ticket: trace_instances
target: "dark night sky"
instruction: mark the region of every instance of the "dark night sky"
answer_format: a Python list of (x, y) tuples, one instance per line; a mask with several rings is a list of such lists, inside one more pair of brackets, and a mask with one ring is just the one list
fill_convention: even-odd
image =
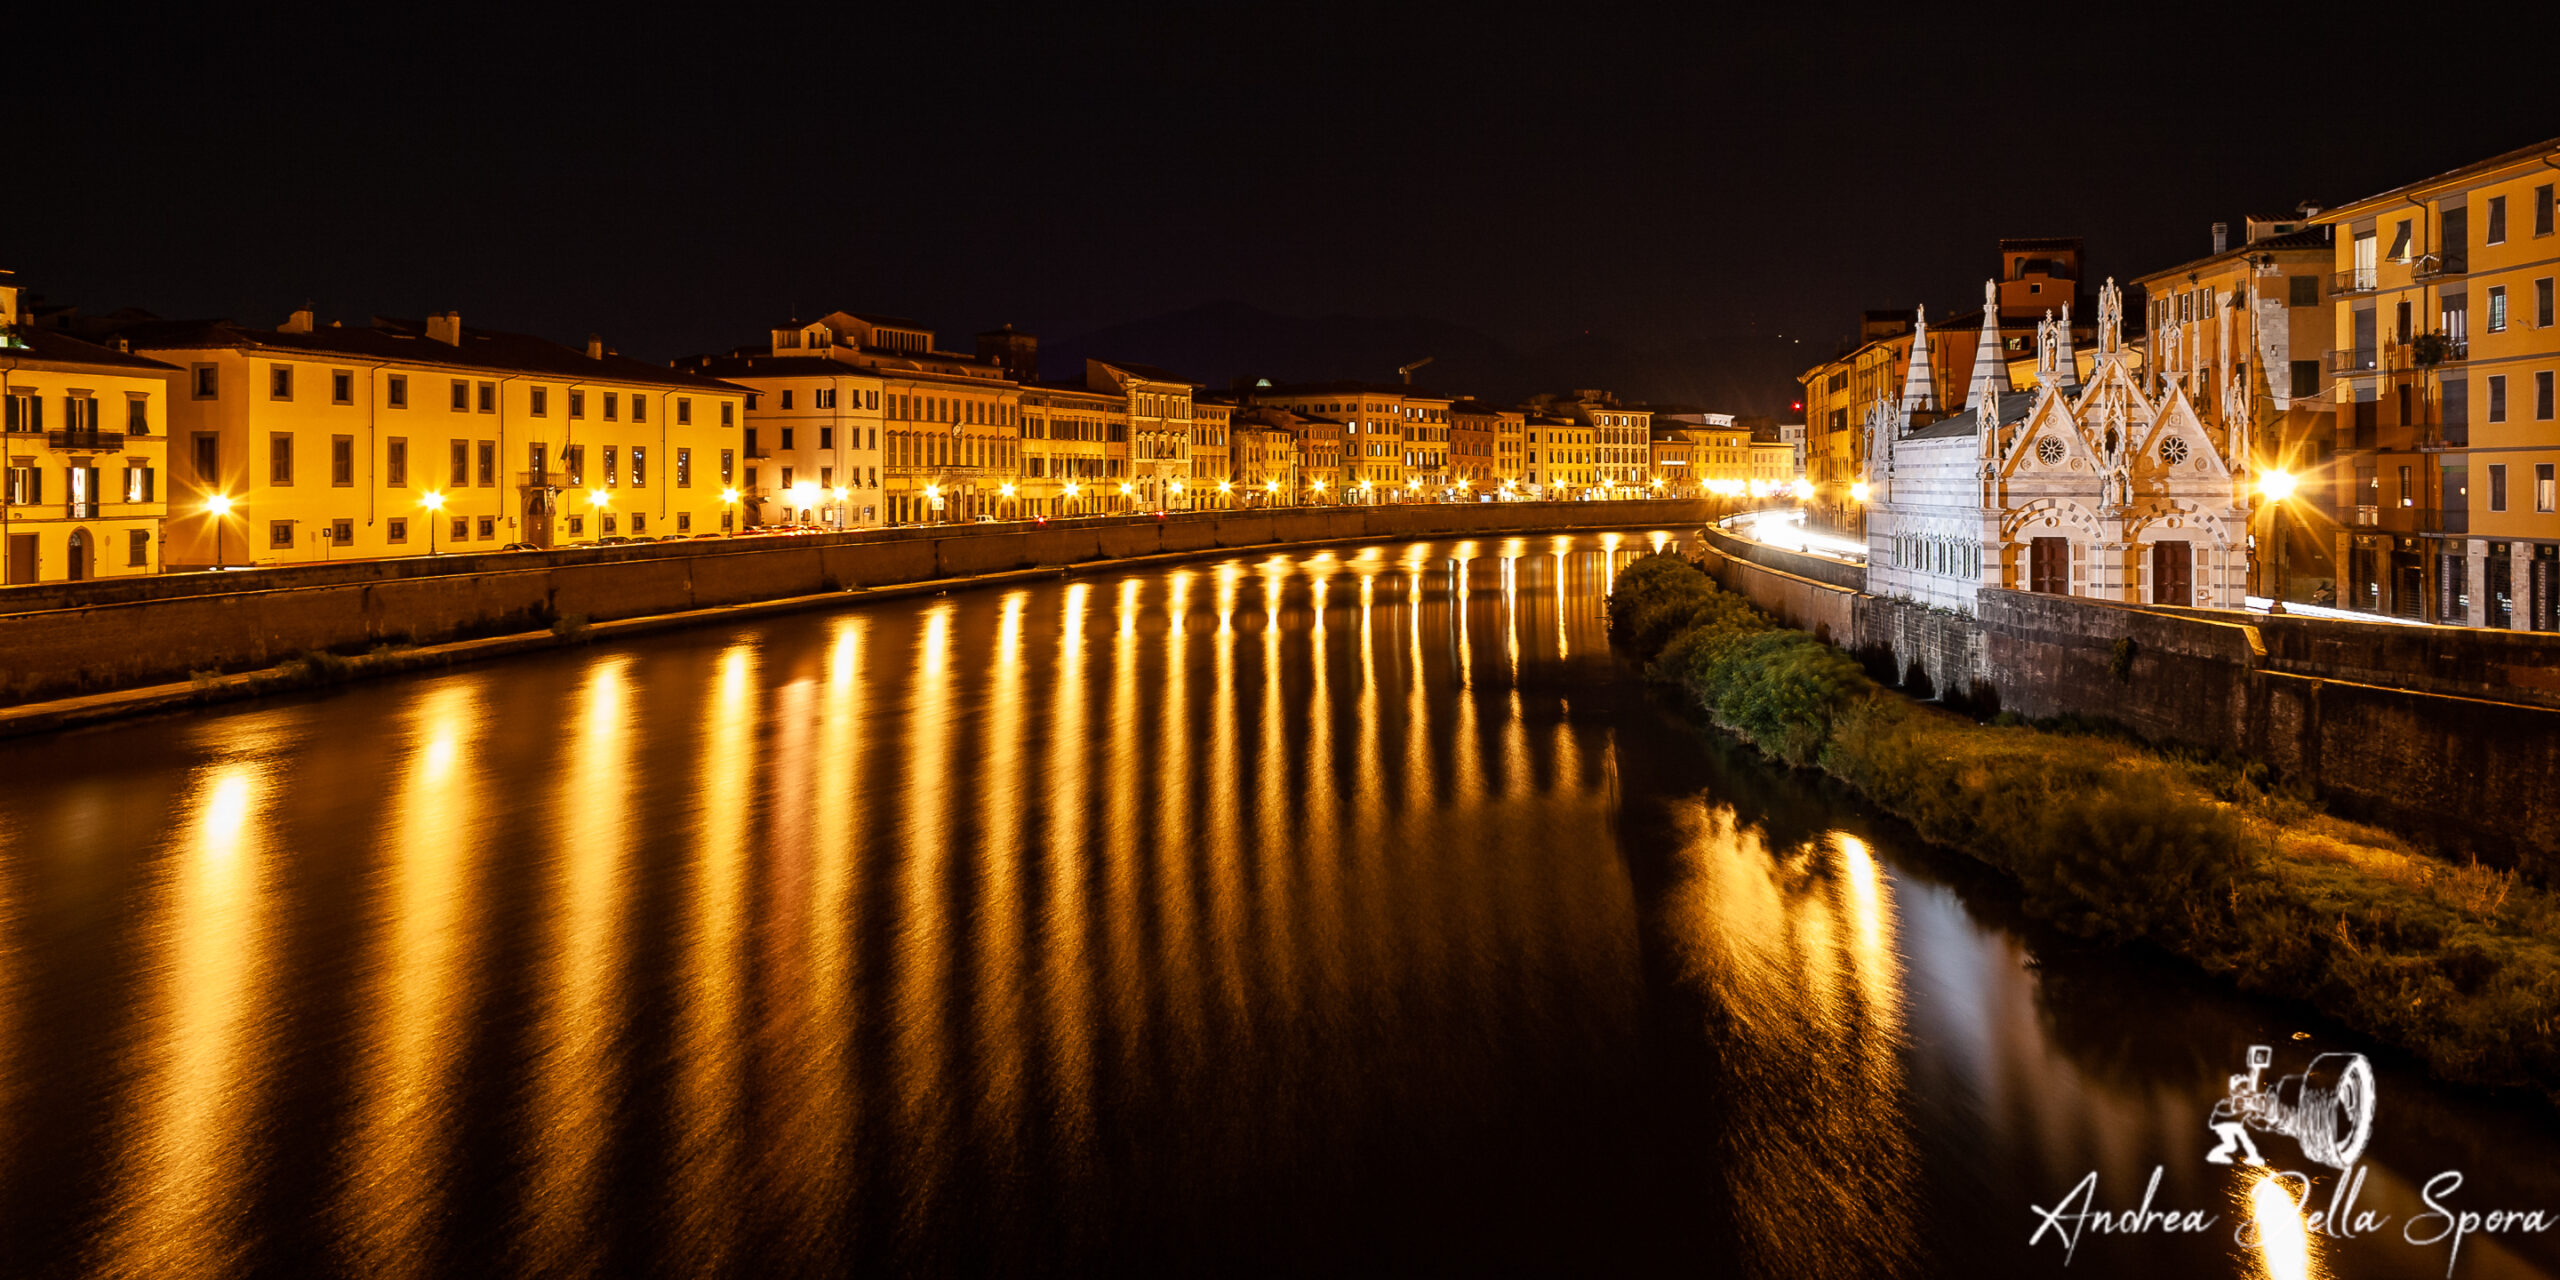
[(2447, 55), (2439, 81), (2405, 68), (2391, 100), (2321, 110), (2319, 97), (2401, 65), (2394, 38), (2340, 10), (2174, 12), (2130, 5), (2078, 28), (2027, 5), (2013, 26), (1914, 5), (1927, 24), (1800, 3), (1742, 19), (1709, 4), (1665, 14), (1546, 5), (1546, 21), (1209, 5), (1114, 18), (1078, 9), (883, 17), (884, 5), (696, 7), (681, 24), (639, 8), (547, 19), (529, 5), (472, 16), (449, 6), (366, 6), (360, 15), (291, 21), (270, 7), (210, 6), (166, 22), (100, 6), (52, 5), (60, 30), (19, 32), (6, 265), (50, 300), (271, 324), (306, 297), (329, 319), (459, 308), (468, 322), (580, 341), (590, 331), (648, 358), (736, 345), (785, 315), (844, 307), (915, 315), (960, 336), (1006, 321), (1054, 338), (1223, 298), (1294, 314), (1422, 315), (1469, 324), (1528, 349), (1589, 332), (1619, 341), (1785, 333), (1819, 358), (1864, 307), (1970, 299), (2001, 235), (2086, 235), (2095, 271), (2128, 276), (2204, 253), (2209, 221), (2365, 194), (2560, 132), (2553, 19), (2432, 17), (2416, 24), (2456, 39), (2496, 22), (2517, 59)]

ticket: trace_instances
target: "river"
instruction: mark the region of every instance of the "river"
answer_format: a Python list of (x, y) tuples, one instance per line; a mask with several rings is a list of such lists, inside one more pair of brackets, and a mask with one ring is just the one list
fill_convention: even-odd
[[(2560, 1273), (2553, 1231), (2479, 1229), (2428, 1243), (2427, 1179), (2458, 1170), (2448, 1210), (2560, 1210), (2560, 1144), (2546, 1106), (2438, 1088), (2297, 1006), (2238, 997), (2161, 958), (2073, 945), (2020, 916), (2014, 892), (1809, 776), (1773, 770), (1660, 703), (1608, 651), (1603, 600), (1614, 569), (1667, 532), (1285, 550), (872, 603), (539, 655), (0, 746), (0, 1275), (560, 1276), (1289, 1271), (2120, 1275), (2526, 1276)], [(2378, 1096), (2353, 1239), (2315, 1233), (2245, 1172), (2206, 1164), (2208, 1111), (2256, 1043), (2274, 1048), (2269, 1084), (2323, 1052), (2370, 1052)], [(2151, 1207), (2213, 1220), (2198, 1231), (2103, 1232), (2074, 1209), (2134, 1210), (2157, 1168)], [(2341, 1181), (2280, 1134), (2258, 1134), (2276, 1166), (2317, 1172), (2313, 1208)]]

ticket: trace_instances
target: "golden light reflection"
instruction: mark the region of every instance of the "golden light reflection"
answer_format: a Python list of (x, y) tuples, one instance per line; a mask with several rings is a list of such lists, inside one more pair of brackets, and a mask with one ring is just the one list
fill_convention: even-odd
[(1716, 1088), (1758, 1119), (1732, 1132), (1720, 1162), (1731, 1174), (1746, 1252), (1767, 1264), (1807, 1276), (1897, 1273), (1915, 1229), (1915, 1162), (1899, 1055), (1905, 1005), (1891, 886), (1862, 842), (1844, 832), (1790, 847), (1772, 847), (1760, 828), (1742, 825), (1731, 806), (1700, 800), (1681, 810), (1676, 884), (1666, 899), (1665, 920), (1682, 976), (1728, 1014), (1717, 1033), (1739, 1041)]
[(1091, 868), (1085, 824), (1088, 732), (1085, 696), (1088, 685), (1085, 621), (1091, 603), (1092, 585), (1076, 581), (1065, 588), (1058, 624), (1055, 716), (1048, 733), (1047, 872), (1048, 899), (1042, 927), (1044, 963), (1040, 986), (1047, 994), (1047, 1075), (1052, 1084), (1053, 1177), (1067, 1185), (1066, 1173), (1082, 1167), (1098, 1137), (1092, 1103), (1096, 1077), (1093, 977), (1087, 919), (1087, 884)]
[(272, 783), (263, 764), (234, 761), (208, 767), (196, 776), (197, 812), (162, 854), (162, 876), (145, 930), (154, 940), (158, 978), (138, 1039), (136, 1085), (118, 1110), (133, 1120), (121, 1143), (121, 1194), (111, 1213), (103, 1254), (113, 1275), (208, 1277), (238, 1274), (246, 1244), (238, 1229), (259, 1181), (258, 1163), (242, 1156), (264, 1091), (259, 1087), (268, 1067), (258, 1008), (268, 980), (268, 870), (255, 816)]
[(385, 950), (372, 967), (368, 1008), (378, 1011), (377, 1033), (359, 1065), (349, 1193), (339, 1209), (345, 1221), (344, 1250), (354, 1273), (385, 1276), (427, 1273), (433, 1266), (432, 1242), (452, 1192), (460, 1062), (481, 970), (472, 945), (479, 936), (477, 799), (473, 772), (456, 766), (459, 747), (478, 739), (481, 714), (477, 684), (448, 680), (427, 687), (410, 715), (408, 760), (388, 813), (387, 886), (379, 922)]
[(1160, 744), (1149, 767), (1137, 774), (1152, 795), (1156, 832), (1153, 865), (1160, 953), (1153, 963), (1164, 979), (1174, 1047), (1187, 1059), (1179, 1069), (1192, 1070), (1206, 1047), (1202, 1037), (1199, 936), (1194, 897), (1189, 786), (1197, 767), (1193, 762), (1187, 624), (1195, 572), (1181, 568), (1166, 574), (1167, 600), (1162, 676), (1156, 682), (1162, 701), (1153, 711)]
[(758, 652), (755, 642), (743, 639), (726, 647), (716, 659), (697, 749), (696, 818), (683, 917), (691, 922), (676, 958), (679, 976), (678, 1034), (686, 1050), (678, 1058), (674, 1136), (678, 1174), (673, 1180), (681, 1270), (699, 1274), (724, 1270), (738, 1246), (748, 1125), (746, 1066), (748, 882), (748, 812), (757, 766)]
[(621, 865), (629, 840), (626, 774), (635, 737), (628, 723), (630, 658), (620, 655), (594, 664), (576, 698), (582, 705), (569, 763), (568, 784), (555, 791), (562, 810), (552, 842), (548, 951), (532, 1077), (537, 1104), (531, 1113), (528, 1248), (550, 1275), (594, 1274), (591, 1224), (604, 1205), (603, 1168), (605, 1141), (623, 1096), (616, 1046), (621, 1025), (620, 936), (625, 879)]
[(2300, 1204), (2283, 1176), (2272, 1170), (2253, 1170), (2244, 1196), (2259, 1274), (2266, 1280), (2316, 1280), (2326, 1274)]
[(979, 846), (983, 879), (972, 949), (979, 974), (975, 1039), (983, 1055), (977, 1139), (1001, 1150), (1016, 1147), (1026, 1115), (1029, 1066), (1022, 1035), (1025, 1015), (1023, 983), (1028, 964), (1022, 898), (1026, 847), (1023, 827), (1024, 737), (1013, 728), (1023, 700), (1024, 637), (1028, 592), (1008, 591), (1000, 602), (988, 714), (987, 761), (976, 790), (984, 798), (986, 819)]

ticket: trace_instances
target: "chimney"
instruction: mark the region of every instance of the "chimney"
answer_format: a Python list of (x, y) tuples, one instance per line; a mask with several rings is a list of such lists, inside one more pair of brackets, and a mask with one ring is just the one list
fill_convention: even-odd
[(606, 354), (606, 349), (599, 335), (591, 334), (587, 346), (586, 352), (589, 359), (601, 360)]
[(2225, 252), (2228, 247), (2229, 224), (2225, 222), (2214, 222), (2212, 226), (2212, 232), (2213, 252), (2217, 254)]
[(426, 336), (431, 340), (454, 346), (459, 346), (461, 331), (458, 310), (429, 315), (426, 321)]
[(298, 334), (311, 333), (315, 327), (315, 318), (313, 308), (308, 303), (293, 311), (280, 328), (280, 332)]

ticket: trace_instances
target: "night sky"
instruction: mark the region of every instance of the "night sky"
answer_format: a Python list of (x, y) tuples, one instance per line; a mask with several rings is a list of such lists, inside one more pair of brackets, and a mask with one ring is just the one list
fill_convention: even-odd
[[(1766, 5), (1755, 20), (1701, 4), (1679, 16), (1546, 5), (1546, 21), (1208, 5), (1106, 18), (1077, 6), (892, 16), (884, 6), (698, 6), (679, 24), (641, 7), (559, 18), (394, 5), (304, 22), (262, 7), (207, 6), (176, 18), (59, 4), (14, 35), (8, 266), (49, 301), (272, 324), (307, 298), (326, 320), (460, 308), (467, 322), (582, 342), (590, 331), (653, 359), (756, 341), (775, 319), (844, 307), (917, 316), (952, 336), (1008, 322), (1054, 339), (1222, 299), (1294, 315), (1422, 316), (1469, 325), (1526, 351), (1589, 335), (1624, 342), (1782, 334), (1821, 359), (1865, 307), (1973, 299), (2001, 235), (2085, 235), (2095, 272), (2133, 275), (2206, 252), (2210, 221), (2352, 198), (2560, 132), (2555, 19), (2507, 6), (2496, 19), (2412, 19), (2445, 41), (2440, 78), (2406, 64), (2396, 38), (2338, 8), (2198, 13), (2123, 6), (2081, 27), (2029, 5), (1997, 24), (1917, 5), (1925, 24), (1810, 5)], [(2393, 76), (2389, 99), (2323, 105)], [(2478, 56), (2453, 52), (2487, 23), (2502, 33)], [(2538, 51), (2496, 75), (2497, 48)]]

